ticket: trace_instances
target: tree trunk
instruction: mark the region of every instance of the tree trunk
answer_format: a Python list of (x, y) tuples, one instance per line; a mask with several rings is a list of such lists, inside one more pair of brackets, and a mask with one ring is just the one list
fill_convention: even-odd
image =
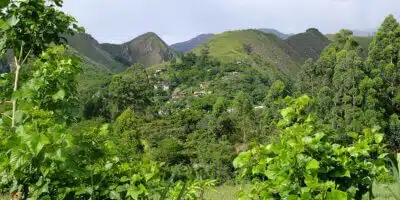
[[(15, 63), (14, 63), (16, 67), (15, 76), (14, 86), (13, 91), (16, 92), (18, 88), (19, 75), (20, 69), (21, 68), (20, 64), (19, 64), (16, 56), (14, 56)], [(17, 102), (14, 98), (14, 100), (12, 100), (12, 127), (15, 127), (16, 123), (15, 119), (16, 117), (16, 112)]]
[(29, 195), (29, 186), (26, 184), (24, 184), (23, 189), (23, 194), (24, 192), (23, 196), (23, 200), (27, 200)]

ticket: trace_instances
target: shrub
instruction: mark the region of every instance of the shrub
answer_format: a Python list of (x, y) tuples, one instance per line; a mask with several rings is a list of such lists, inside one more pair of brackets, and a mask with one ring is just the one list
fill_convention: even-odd
[(385, 170), (384, 158), (388, 154), (384, 153), (385, 146), (382, 142), (383, 134), (378, 133), (379, 128), (364, 129), (362, 134), (348, 133), (353, 140), (352, 145), (342, 145), (334, 142), (333, 135), (329, 134), (325, 125), (318, 122), (313, 113), (306, 113), (311, 101), (309, 97), (303, 96), (293, 101), (288, 108), (281, 110), (282, 119), (278, 124), (280, 131), (280, 139), (270, 145), (261, 145), (239, 155), (234, 161), (234, 166), (239, 169), (241, 178), (250, 178), (252, 186), (249, 191), (241, 194), (242, 199), (361, 199), (368, 191), (372, 197), (372, 184), (375, 177)]

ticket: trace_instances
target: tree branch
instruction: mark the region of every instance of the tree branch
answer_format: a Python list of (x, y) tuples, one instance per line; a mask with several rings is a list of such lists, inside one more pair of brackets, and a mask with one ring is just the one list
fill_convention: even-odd
[(2, 115), (12, 120), (12, 117), (9, 116), (3, 113), (1, 113)]
[(23, 51), (24, 43), (22, 43), (21, 46), (20, 51), (20, 55), (18, 59), (18, 63), (20, 63), (23, 56)]
[(32, 51), (32, 49), (30, 49), (24, 59), (20, 64), (21, 65), (23, 65), (29, 56)]

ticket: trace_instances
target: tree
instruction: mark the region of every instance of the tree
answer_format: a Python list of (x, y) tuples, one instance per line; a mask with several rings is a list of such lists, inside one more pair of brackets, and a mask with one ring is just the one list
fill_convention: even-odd
[(367, 61), (366, 62), (368, 70), (372, 78), (382, 82), (382, 86), (379, 88), (378, 93), (380, 106), (386, 110), (386, 116), (389, 116), (400, 111), (400, 105), (398, 101), (400, 94), (400, 60), (399, 56), (400, 50), (400, 26), (393, 15), (389, 15), (384, 21), (379, 29), (370, 45), (370, 49)]
[[(2, 13), (0, 15), (2, 19), (7, 19), (8, 22), (0, 21), (1, 27), (1, 33), (2, 37), (0, 43), (0, 53), (3, 54), (9, 49), (12, 51), (15, 76), (13, 89), (15, 93), (19, 87), (19, 82), (20, 70), (27, 61), (30, 56), (37, 56), (42, 53), (42, 51), (46, 49), (53, 43), (58, 44), (62, 43), (62, 34), (73, 34), (73, 30), (81, 30), (77, 25), (74, 18), (64, 13), (56, 8), (62, 6), (62, 0), (27, 0), (23, 1), (13, 0), (9, 0)], [(15, 127), (15, 123), (17, 108), (17, 104), (16, 100), (13, 100), (12, 117), (12, 127)]]
[(254, 113), (253, 106), (248, 96), (245, 92), (241, 91), (236, 94), (234, 101), (233, 99), (233, 107), (232, 107), (235, 121), (238, 126), (238, 131), (242, 133), (242, 142), (246, 144), (248, 141), (249, 135), (250, 137), (255, 130), (254, 117)]
[(317, 79), (319, 88), (325, 87), (332, 87), (332, 82), (333, 76), (335, 72), (335, 67), (337, 63), (337, 54), (343, 50), (348, 51), (355, 51), (358, 53), (359, 46), (358, 42), (354, 39), (352, 35), (352, 31), (343, 29), (338, 32), (335, 36), (334, 42), (333, 42), (327, 47), (325, 49), (321, 54), (319, 59), (317, 60), (315, 68), (315, 72), (318, 78)]
[(279, 110), (285, 107), (286, 105), (286, 99), (285, 99), (289, 94), (288, 90), (286, 86), (282, 81), (278, 80), (273, 83), (269, 89), (267, 94), (264, 100), (264, 104), (266, 108), (263, 113), (262, 118), (261, 128), (264, 133), (267, 134), (271, 134), (275, 131), (276, 127), (276, 123), (278, 122), (280, 117), (279, 112)]
[(228, 112), (228, 104), (227, 100), (223, 97), (218, 97), (213, 107), (211, 115), (211, 120), (209, 121), (209, 125), (211, 130), (214, 134), (216, 136), (215, 139), (219, 140), (223, 138), (223, 136), (225, 136), (230, 137), (234, 132), (235, 125), (231, 115)]
[(141, 133), (139, 129), (144, 122), (144, 120), (137, 116), (132, 109), (128, 108), (116, 119), (113, 125), (113, 139), (119, 143), (121, 148), (120, 153), (120, 158), (128, 158), (128, 161), (132, 162), (135, 159), (140, 159), (144, 150), (144, 146), (142, 140)]
[(111, 106), (113, 118), (114, 118), (127, 108), (130, 107), (138, 114), (144, 113), (146, 108), (152, 104), (153, 90), (153, 86), (147, 74), (146, 70), (141, 65), (137, 64), (125, 70), (125, 72), (114, 76), (110, 84), (108, 89), (111, 100)]
[(363, 64), (361, 59), (355, 51), (348, 51), (344, 50), (337, 54), (337, 63), (335, 67), (335, 71), (333, 77), (333, 89), (335, 93), (333, 100), (334, 100), (334, 107), (332, 108), (341, 120), (342, 118), (341, 122), (334, 122), (336, 123), (334, 127), (339, 128), (346, 127), (346, 130), (360, 132), (363, 128), (356, 125), (357, 121), (362, 110), (360, 107), (362, 106), (363, 98), (360, 93), (359, 86), (360, 82), (365, 76), (362, 70)]
[(314, 63), (312, 59), (309, 59), (302, 65), (301, 70), (298, 76), (298, 80), (297, 84), (298, 90), (301, 94), (308, 94), (312, 96), (316, 95), (318, 87), (318, 81), (317, 77), (318, 77), (316, 64)]
[(393, 15), (389, 15), (383, 22), (370, 45), (369, 49), (370, 49), (366, 64), (366, 68), (372, 80), (376, 85), (375, 89), (376, 97), (376, 110), (384, 110), (383, 116), (385, 120), (389, 122), (388, 126), (385, 127), (388, 134), (388, 139), (392, 149), (397, 150), (399, 149), (398, 144), (398, 138), (396, 138), (400, 130), (397, 121), (397, 116), (400, 111), (400, 25), (396, 20)]

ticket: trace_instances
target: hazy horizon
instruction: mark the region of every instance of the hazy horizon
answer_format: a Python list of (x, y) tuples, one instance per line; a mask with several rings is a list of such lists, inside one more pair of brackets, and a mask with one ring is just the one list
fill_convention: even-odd
[(387, 15), (392, 14), (398, 19), (400, 15), (400, 1), (394, 0), (384, 0), (380, 1), (368, 0), (313, 0), (295, 1), (283, 0), (279, 1), (263, 0), (219, 0), (185, 1), (173, 0), (169, 1), (155, 0), (138, 1), (122, 0), (111, 1), (101, 0), (69, 0), (64, 2), (64, 10), (78, 19), (80, 25), (86, 28), (87, 32), (102, 43), (122, 43), (130, 40), (146, 32), (155, 32), (168, 44), (186, 41), (200, 34), (209, 33), (219, 33), (230, 30), (257, 28), (271, 28), (287, 34), (304, 32), (307, 28), (316, 28), (325, 34), (334, 33), (343, 28), (354, 30), (369, 31), (377, 28)]

